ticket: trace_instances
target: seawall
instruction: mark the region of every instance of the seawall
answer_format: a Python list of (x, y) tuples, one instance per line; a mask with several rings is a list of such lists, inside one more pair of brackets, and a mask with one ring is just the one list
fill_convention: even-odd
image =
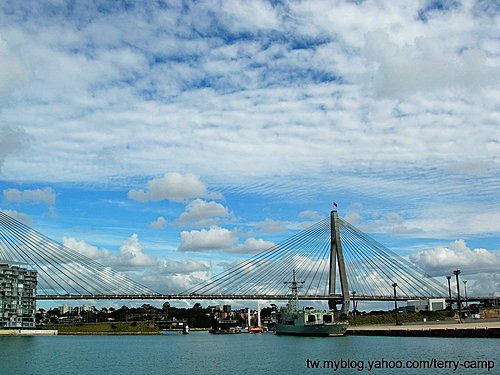
[(349, 335), (378, 336), (392, 336), (415, 337), (459, 337), (482, 338), (500, 338), (500, 321), (495, 322), (453, 323), (428, 324), (387, 325), (350, 326), (345, 334)]
[(42, 330), (14, 329), (0, 329), (0, 336), (53, 336), (58, 335), (58, 331), (56, 330)]

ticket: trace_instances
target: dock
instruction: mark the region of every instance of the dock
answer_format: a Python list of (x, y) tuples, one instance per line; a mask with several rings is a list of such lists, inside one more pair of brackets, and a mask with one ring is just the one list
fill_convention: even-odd
[(391, 325), (383, 324), (372, 325), (350, 326), (345, 335), (380, 336), (424, 337), (452, 337), (487, 338), (500, 338), (500, 321), (488, 321), (486, 322), (468, 322), (464, 323), (454, 322), (444, 322), (420, 323), (416, 324), (412, 323), (408, 323), (404, 325)]

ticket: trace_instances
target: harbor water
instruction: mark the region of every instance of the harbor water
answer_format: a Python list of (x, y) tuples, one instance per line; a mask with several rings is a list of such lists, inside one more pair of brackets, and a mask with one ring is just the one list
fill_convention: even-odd
[[(382, 337), (347, 336), (334, 338), (279, 336), (272, 333), (225, 335), (212, 335), (206, 332), (193, 332), (188, 335), (174, 334), (147, 336), (63, 336), (41, 337), (0, 337), (0, 375), (99, 374), (113, 375), (136, 374), (220, 374), (224, 373), (247, 374), (300, 374), (345, 373), (402, 374), (472, 374), (499, 373), (499, 339)], [(404, 368), (408, 366), (418, 366), (420, 360), (429, 360), (433, 368)], [(494, 364), (495, 368), (473, 368), (488, 361)], [(458, 367), (454, 370), (452, 361), (457, 363)]]

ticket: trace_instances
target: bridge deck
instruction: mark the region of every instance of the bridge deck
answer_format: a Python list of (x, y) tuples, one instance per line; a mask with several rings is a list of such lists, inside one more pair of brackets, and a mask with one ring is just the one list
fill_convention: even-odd
[[(210, 295), (196, 294), (147, 294), (137, 295), (127, 294), (123, 295), (117, 294), (73, 295), (42, 295), (40, 294), (35, 296), (37, 300), (129, 300), (160, 300), (181, 299), (204, 300), (288, 300), (291, 295), (244, 295), (236, 294), (228, 295), (214, 294)], [(334, 295), (298, 295), (299, 300), (326, 300), (333, 299), (341, 302), (342, 296), (338, 294)], [(356, 295), (355, 301), (394, 301), (394, 296), (370, 296)], [(432, 298), (444, 298), (440, 297), (404, 296), (398, 296), (396, 300), (401, 301)], [(488, 300), (492, 297), (468, 297), (468, 302), (475, 302)]]

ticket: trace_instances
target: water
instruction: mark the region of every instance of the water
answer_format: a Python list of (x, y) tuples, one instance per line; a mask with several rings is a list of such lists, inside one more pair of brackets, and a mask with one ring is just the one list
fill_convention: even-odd
[[(260, 334), (212, 335), (205, 332), (192, 332), (188, 335), (174, 334), (155, 336), (65, 336), (43, 337), (0, 337), (0, 375), (43, 374), (107, 374), (221, 374), (225, 373), (246, 374), (318, 374), (331, 373), (410, 374), (447, 374), (454, 373), (453, 369), (367, 369), (368, 361), (385, 359), (386, 367), (391, 365), (390, 361), (402, 361), (428, 359), (463, 361), (489, 360), (494, 362), (496, 368), (489, 370), (459, 368), (455, 374), (500, 374), (500, 364), (497, 360), (500, 341), (493, 339), (374, 337), (351, 336), (328, 338), (277, 336), (271, 333)], [(334, 361), (341, 360), (350, 360), (351, 369), (313, 369), (307, 367), (308, 361)]]

